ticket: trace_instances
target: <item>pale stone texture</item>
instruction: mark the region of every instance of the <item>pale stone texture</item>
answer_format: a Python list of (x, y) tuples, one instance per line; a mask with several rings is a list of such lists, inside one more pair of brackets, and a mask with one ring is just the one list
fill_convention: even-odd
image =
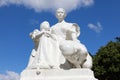
[(27, 69), (22, 72), (21, 76), (21, 80), (96, 80), (98, 79), (94, 78), (94, 75), (92, 70), (83, 68), (84, 69), (77, 69), (79, 68), (75, 69), (66, 70), (58, 69), (48, 69), (34, 70), (27, 70)]
[[(61, 68), (60, 65), (62, 64), (66, 65), (66, 61), (70, 62), (68, 67), (62, 67), (64, 69), (75, 67), (78, 68), (87, 68), (91, 69), (92, 65), (92, 59), (87, 50), (87, 49), (84, 44), (83, 44), (77, 39), (80, 34), (80, 27), (75, 23), (69, 23), (64, 20), (66, 13), (64, 9), (63, 8), (59, 8), (56, 12), (56, 16), (58, 19), (58, 23), (57, 23), (50, 28), (49, 22), (45, 21), (42, 24), (41, 22), (40, 29), (41, 27), (40, 31), (36, 29), (31, 33), (30, 34), (30, 35), (34, 42), (35, 46), (35, 47), (32, 51), (30, 58), (29, 63), (27, 67), (27, 68), (31, 69), (36, 68), (38, 67), (42, 69), (47, 68), (54, 68), (58, 69)], [(72, 64), (73, 66), (70, 65)]]
[(48, 69), (53, 68), (58, 68), (58, 70), (61, 63), (59, 62), (61, 62), (60, 59), (62, 55), (61, 51), (60, 51), (58, 42), (55, 35), (53, 34), (51, 34), (49, 23), (46, 21), (45, 21), (41, 23), (40, 28), (41, 28), (40, 31), (35, 29), (31, 34), (30, 32), (30, 35), (34, 42), (35, 46), (36, 47), (32, 50), (29, 62), (27, 68), (30, 69), (34, 69), (38, 67), (42, 69), (45, 69), (48, 68), (46, 69), (50, 68)]
[(57, 23), (50, 28), (49, 22), (45, 21), (40, 25), (40, 30), (36, 29), (32, 32), (31, 31), (30, 36), (34, 42), (35, 47), (33, 49), (31, 53), (30, 58), (28, 65), (25, 70), (21, 73), (21, 79), (19, 80), (96, 80), (96, 79), (92, 70), (91, 71), (92, 65), (92, 58), (89, 54), (85, 45), (81, 43), (78, 39), (78, 37), (80, 34), (80, 27), (75, 23), (69, 23), (64, 20), (65, 16), (66, 18), (66, 13), (64, 9), (63, 8), (59, 8), (56, 12), (56, 16), (58, 20), (58, 23)]

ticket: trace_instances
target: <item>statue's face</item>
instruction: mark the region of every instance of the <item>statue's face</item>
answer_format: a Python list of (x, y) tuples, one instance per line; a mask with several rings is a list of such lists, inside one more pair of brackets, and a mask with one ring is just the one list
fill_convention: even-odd
[(56, 17), (61, 20), (63, 20), (66, 16), (65, 10), (61, 8), (59, 8), (56, 13)]

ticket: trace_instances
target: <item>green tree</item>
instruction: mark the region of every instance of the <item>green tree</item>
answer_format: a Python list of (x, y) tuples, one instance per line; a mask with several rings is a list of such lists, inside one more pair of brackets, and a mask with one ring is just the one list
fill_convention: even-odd
[(105, 46), (101, 47), (93, 58), (93, 70), (95, 73), (95, 77), (99, 79), (100, 80), (119, 80), (120, 78), (120, 37), (117, 37), (115, 42), (112, 41), (108, 42), (109, 43)]

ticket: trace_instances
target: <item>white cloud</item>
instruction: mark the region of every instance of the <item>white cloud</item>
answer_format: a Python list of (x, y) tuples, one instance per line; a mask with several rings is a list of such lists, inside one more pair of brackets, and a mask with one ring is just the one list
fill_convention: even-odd
[(6, 71), (6, 74), (0, 74), (0, 80), (20, 80), (20, 77), (18, 73), (11, 71)]
[(61, 7), (65, 9), (67, 10), (65, 11), (69, 11), (68, 12), (81, 7), (86, 7), (92, 5), (94, 2), (94, 0), (0, 0), (0, 8), (2, 6), (6, 6), (11, 4), (18, 5), (24, 5), (26, 7), (31, 9), (31, 8), (35, 10), (37, 12), (43, 11), (44, 10), (45, 11), (47, 10), (52, 11), (50, 10), (54, 11), (58, 8)]
[(91, 23), (88, 24), (88, 27), (98, 33), (99, 33), (103, 30), (102, 26), (100, 22), (99, 23), (98, 21), (96, 25)]

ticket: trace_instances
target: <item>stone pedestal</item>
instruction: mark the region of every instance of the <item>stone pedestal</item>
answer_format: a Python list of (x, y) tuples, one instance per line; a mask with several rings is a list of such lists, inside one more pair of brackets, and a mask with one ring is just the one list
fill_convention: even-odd
[(28, 69), (24, 70), (21, 74), (21, 79), (19, 80), (97, 80), (94, 76), (94, 74), (92, 70), (88, 69), (71, 69), (67, 70), (59, 69), (44, 69), (36, 70), (38, 69), (33, 70), (35, 69), (30, 70), (26, 70)]

